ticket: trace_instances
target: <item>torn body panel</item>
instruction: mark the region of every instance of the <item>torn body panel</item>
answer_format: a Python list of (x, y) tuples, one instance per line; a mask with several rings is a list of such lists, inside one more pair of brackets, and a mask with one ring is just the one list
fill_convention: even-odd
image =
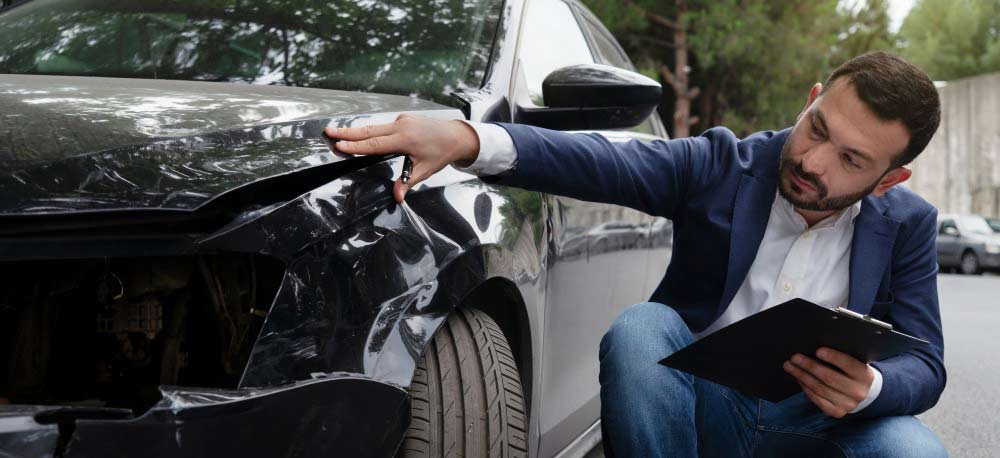
[(391, 198), (392, 182), (398, 177), (401, 159), (373, 165), (342, 177), (266, 214), (203, 240), (202, 250), (253, 250), (283, 260), (289, 268), (255, 346), (240, 387), (276, 386), (318, 372), (341, 371), (360, 373), (388, 383), (408, 387), (418, 359), (440, 325), (469, 292), (493, 275), (511, 279), (531, 290), (540, 288), (544, 248), (544, 211), (537, 194), (489, 186), (448, 168), (408, 195), (406, 203), (398, 206)]

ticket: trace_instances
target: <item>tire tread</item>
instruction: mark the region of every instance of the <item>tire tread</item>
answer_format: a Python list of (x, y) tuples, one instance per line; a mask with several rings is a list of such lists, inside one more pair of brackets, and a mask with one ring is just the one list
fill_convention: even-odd
[(486, 313), (476, 309), (462, 307), (451, 314), (418, 363), (410, 390), (412, 402), (411, 422), (396, 456), (405, 458), (442, 457), (484, 457), (519, 458), (527, 456), (527, 421), (519, 376), (512, 352), (501, 329)]

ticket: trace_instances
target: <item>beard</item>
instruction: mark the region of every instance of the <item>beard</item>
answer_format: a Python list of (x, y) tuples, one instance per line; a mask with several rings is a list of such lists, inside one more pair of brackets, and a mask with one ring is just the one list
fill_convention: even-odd
[[(855, 193), (837, 196), (829, 196), (828, 188), (815, 175), (805, 171), (800, 163), (787, 156), (787, 141), (782, 151), (779, 169), (779, 194), (797, 208), (809, 211), (837, 211), (851, 206), (873, 192), (885, 174), (865, 189)], [(803, 191), (791, 178), (791, 174), (812, 186), (816, 191), (818, 197), (811, 200), (801, 196)]]

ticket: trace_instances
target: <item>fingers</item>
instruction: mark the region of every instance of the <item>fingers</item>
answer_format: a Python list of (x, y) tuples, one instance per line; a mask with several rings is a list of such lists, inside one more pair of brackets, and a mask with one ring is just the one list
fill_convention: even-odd
[(868, 374), (868, 367), (866, 363), (856, 359), (848, 354), (826, 347), (821, 347), (816, 354), (818, 358), (839, 368), (853, 378), (863, 380)]
[[(860, 400), (853, 399), (852, 396), (845, 394), (842, 390), (851, 388), (854, 384), (852, 381), (848, 380), (846, 386), (838, 384), (830, 385), (826, 384), (812, 372), (804, 368), (799, 364), (794, 361), (802, 355), (796, 355), (792, 361), (786, 361), (784, 368), (787, 372), (795, 377), (798, 383), (802, 386), (808, 387), (812, 394), (829, 402), (835, 408), (827, 414), (839, 418), (860, 404)], [(818, 407), (823, 407), (814, 401)], [(819, 365), (817, 361), (812, 364)]]
[(814, 377), (824, 384), (831, 387), (846, 387), (853, 383), (853, 380), (847, 376), (811, 358), (801, 355), (796, 355), (790, 360), (793, 364)]
[(842, 418), (845, 414), (830, 401), (824, 398), (818, 394), (808, 386), (800, 382), (799, 384), (808, 398), (822, 411), (829, 416), (836, 418)]
[(439, 167), (435, 170), (424, 162), (419, 163), (414, 163), (413, 172), (409, 180), (404, 184), (400, 178), (395, 181), (393, 188), (393, 196), (397, 203), (402, 203), (407, 192), (421, 182), (443, 167)]
[(398, 135), (394, 134), (393, 135), (372, 137), (358, 141), (339, 141), (334, 145), (339, 151), (350, 154), (383, 154), (399, 152), (405, 146)]
[(325, 134), (330, 137), (338, 140), (357, 141), (365, 140), (369, 138), (391, 135), (396, 132), (396, 124), (390, 123), (388, 124), (382, 124), (368, 125), (357, 127), (353, 127), (339, 128), (330, 126), (325, 129)]
[(413, 164), (413, 174), (406, 184), (398, 180), (393, 184), (393, 198), (401, 204), (407, 192), (425, 179), (449, 164), (456, 161), (474, 160), (478, 152), (478, 136), (473, 128), (460, 121), (452, 120), (441, 120), (419, 116), (401, 114), (393, 123), (372, 125), (353, 128), (327, 128), (324, 135), (336, 141), (334, 150), (348, 154), (382, 154), (395, 153), (408, 155)]

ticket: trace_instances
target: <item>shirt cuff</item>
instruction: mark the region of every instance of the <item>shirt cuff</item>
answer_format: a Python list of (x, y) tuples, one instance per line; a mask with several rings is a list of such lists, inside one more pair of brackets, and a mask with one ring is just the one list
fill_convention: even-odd
[(849, 412), (850, 414), (857, 413), (871, 404), (879, 396), (883, 382), (883, 378), (881, 372), (874, 367), (869, 365), (872, 369), (874, 373), (874, 378), (866, 397), (856, 408)]
[(476, 159), (472, 164), (466, 167), (460, 167), (455, 164), (451, 164), (454, 168), (460, 171), (480, 176), (497, 175), (512, 169), (517, 159), (517, 155), (513, 140), (508, 132), (500, 126), (493, 124), (464, 121), (475, 131), (479, 139), (480, 150)]

